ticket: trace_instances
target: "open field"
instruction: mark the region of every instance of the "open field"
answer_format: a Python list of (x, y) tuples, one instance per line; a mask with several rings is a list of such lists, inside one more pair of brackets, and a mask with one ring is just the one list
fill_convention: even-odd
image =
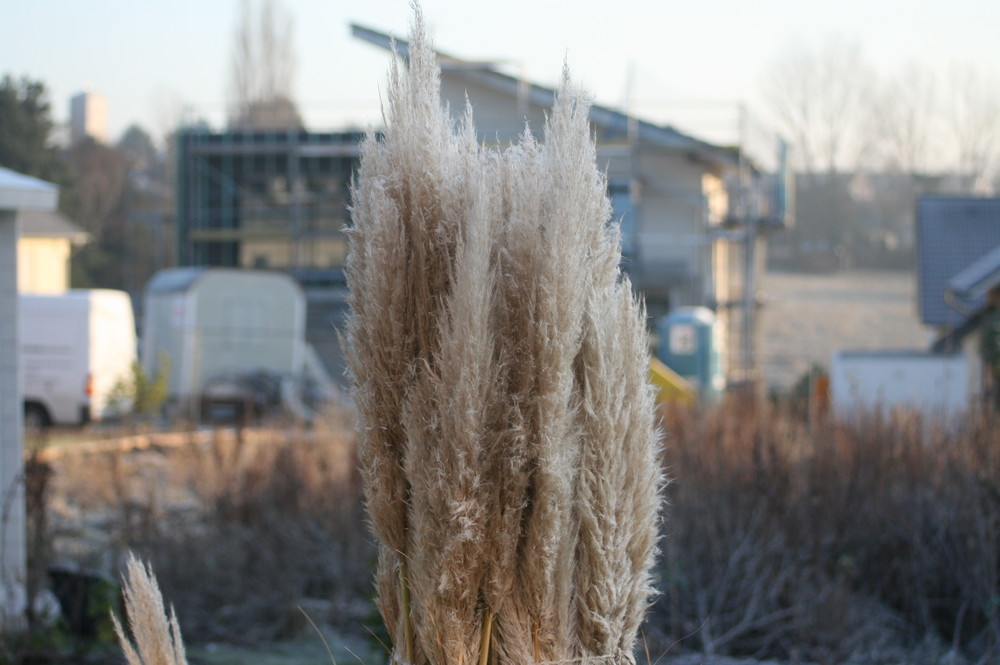
[(815, 363), (829, 369), (831, 353), (839, 349), (900, 349), (929, 348), (930, 332), (919, 321), (916, 306), (916, 276), (913, 272), (891, 271), (851, 271), (831, 274), (814, 274), (769, 272), (763, 278), (764, 307), (761, 314), (760, 359), (767, 387), (785, 391)]

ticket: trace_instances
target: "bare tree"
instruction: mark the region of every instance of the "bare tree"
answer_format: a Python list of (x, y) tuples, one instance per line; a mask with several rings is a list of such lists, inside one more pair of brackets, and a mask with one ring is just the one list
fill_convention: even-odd
[(874, 114), (878, 119), (878, 129), (886, 167), (913, 176), (943, 167), (943, 163), (931, 161), (940, 144), (940, 114), (937, 82), (933, 72), (915, 62), (910, 62), (882, 85), (880, 106)]
[(1000, 155), (1000, 86), (995, 78), (984, 74), (971, 65), (953, 67), (950, 78), (949, 103), (947, 110), (947, 121), (955, 143), (958, 172), (963, 182), (963, 189), (979, 193), (989, 193), (991, 180)]
[(913, 236), (913, 202), (930, 181), (926, 177), (930, 172), (947, 168), (946, 160), (942, 158), (943, 132), (938, 84), (933, 70), (912, 60), (881, 81), (876, 99), (870, 114), (875, 124), (876, 143), (871, 168), (857, 174), (854, 183), (853, 195), (858, 205), (857, 216), (865, 220), (863, 234), (872, 250), (872, 243), (883, 243), (883, 247), (910, 246)]
[(811, 178), (852, 169), (863, 159), (871, 145), (871, 125), (870, 110), (875, 87), (875, 74), (856, 43), (833, 39), (817, 50), (799, 44), (788, 47), (775, 61), (764, 77), (763, 84), (765, 100), (784, 132), (792, 139), (799, 167)]
[(263, 128), (302, 127), (302, 121), (293, 99), (293, 87), (296, 65), (293, 47), (293, 22), (290, 15), (272, 0), (262, 0), (259, 5), (253, 0), (241, 0), (240, 16), (235, 33), (231, 75), (230, 102), (230, 123), (232, 127)]

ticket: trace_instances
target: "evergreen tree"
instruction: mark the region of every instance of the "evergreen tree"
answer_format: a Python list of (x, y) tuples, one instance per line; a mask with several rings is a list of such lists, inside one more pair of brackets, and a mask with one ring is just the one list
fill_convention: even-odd
[(18, 172), (58, 184), (65, 184), (68, 178), (68, 168), (57, 148), (50, 143), (54, 123), (51, 118), (51, 108), (46, 88), (43, 82), (23, 77), (18, 81), (8, 74), (0, 82), (0, 165)]

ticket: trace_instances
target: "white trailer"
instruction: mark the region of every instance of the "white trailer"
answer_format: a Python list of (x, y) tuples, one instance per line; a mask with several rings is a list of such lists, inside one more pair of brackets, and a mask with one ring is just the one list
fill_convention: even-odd
[(950, 421), (965, 414), (970, 405), (970, 378), (967, 360), (961, 353), (951, 354), (932, 353), (916, 350), (890, 350), (886, 351), (836, 351), (831, 358), (830, 388), (833, 411), (839, 416), (848, 417), (859, 412), (877, 410), (887, 411), (897, 408), (911, 409), (936, 420)]
[(305, 295), (295, 280), (283, 273), (255, 270), (194, 267), (162, 270), (147, 285), (144, 303), (142, 362), (145, 371), (151, 375), (161, 369), (161, 358), (169, 362), (168, 392), (172, 401), (186, 409), (193, 409), (208, 382), (221, 376), (258, 370), (299, 378), (303, 375), (306, 358), (305, 327)]
[(94, 290), (73, 290), (57, 295), (20, 294), (20, 335), (23, 365), (25, 422), (30, 426), (59, 425), (77, 425), (116, 415), (116, 409), (129, 405), (112, 403), (112, 393), (117, 383), (129, 380), (132, 364), (137, 359), (135, 324), (130, 298), (122, 291), (98, 289)]

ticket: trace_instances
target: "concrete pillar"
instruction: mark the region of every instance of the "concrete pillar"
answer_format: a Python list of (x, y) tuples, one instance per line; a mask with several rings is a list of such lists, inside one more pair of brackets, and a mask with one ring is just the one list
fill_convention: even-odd
[(24, 492), (22, 374), (20, 359), (19, 307), (17, 257), (18, 234), (16, 209), (55, 210), (58, 199), (58, 186), (0, 167), (0, 631), (20, 629), (23, 625), (26, 575), (26, 545)]
[[(19, 343), (17, 273), (17, 231), (14, 211), (0, 209), (0, 585), (5, 591), (9, 602), (13, 602), (13, 595), (24, 584), (26, 569), (23, 481), (23, 446), (21, 388), (22, 377), (19, 365)], [(6, 614), (0, 609), (0, 620)]]

